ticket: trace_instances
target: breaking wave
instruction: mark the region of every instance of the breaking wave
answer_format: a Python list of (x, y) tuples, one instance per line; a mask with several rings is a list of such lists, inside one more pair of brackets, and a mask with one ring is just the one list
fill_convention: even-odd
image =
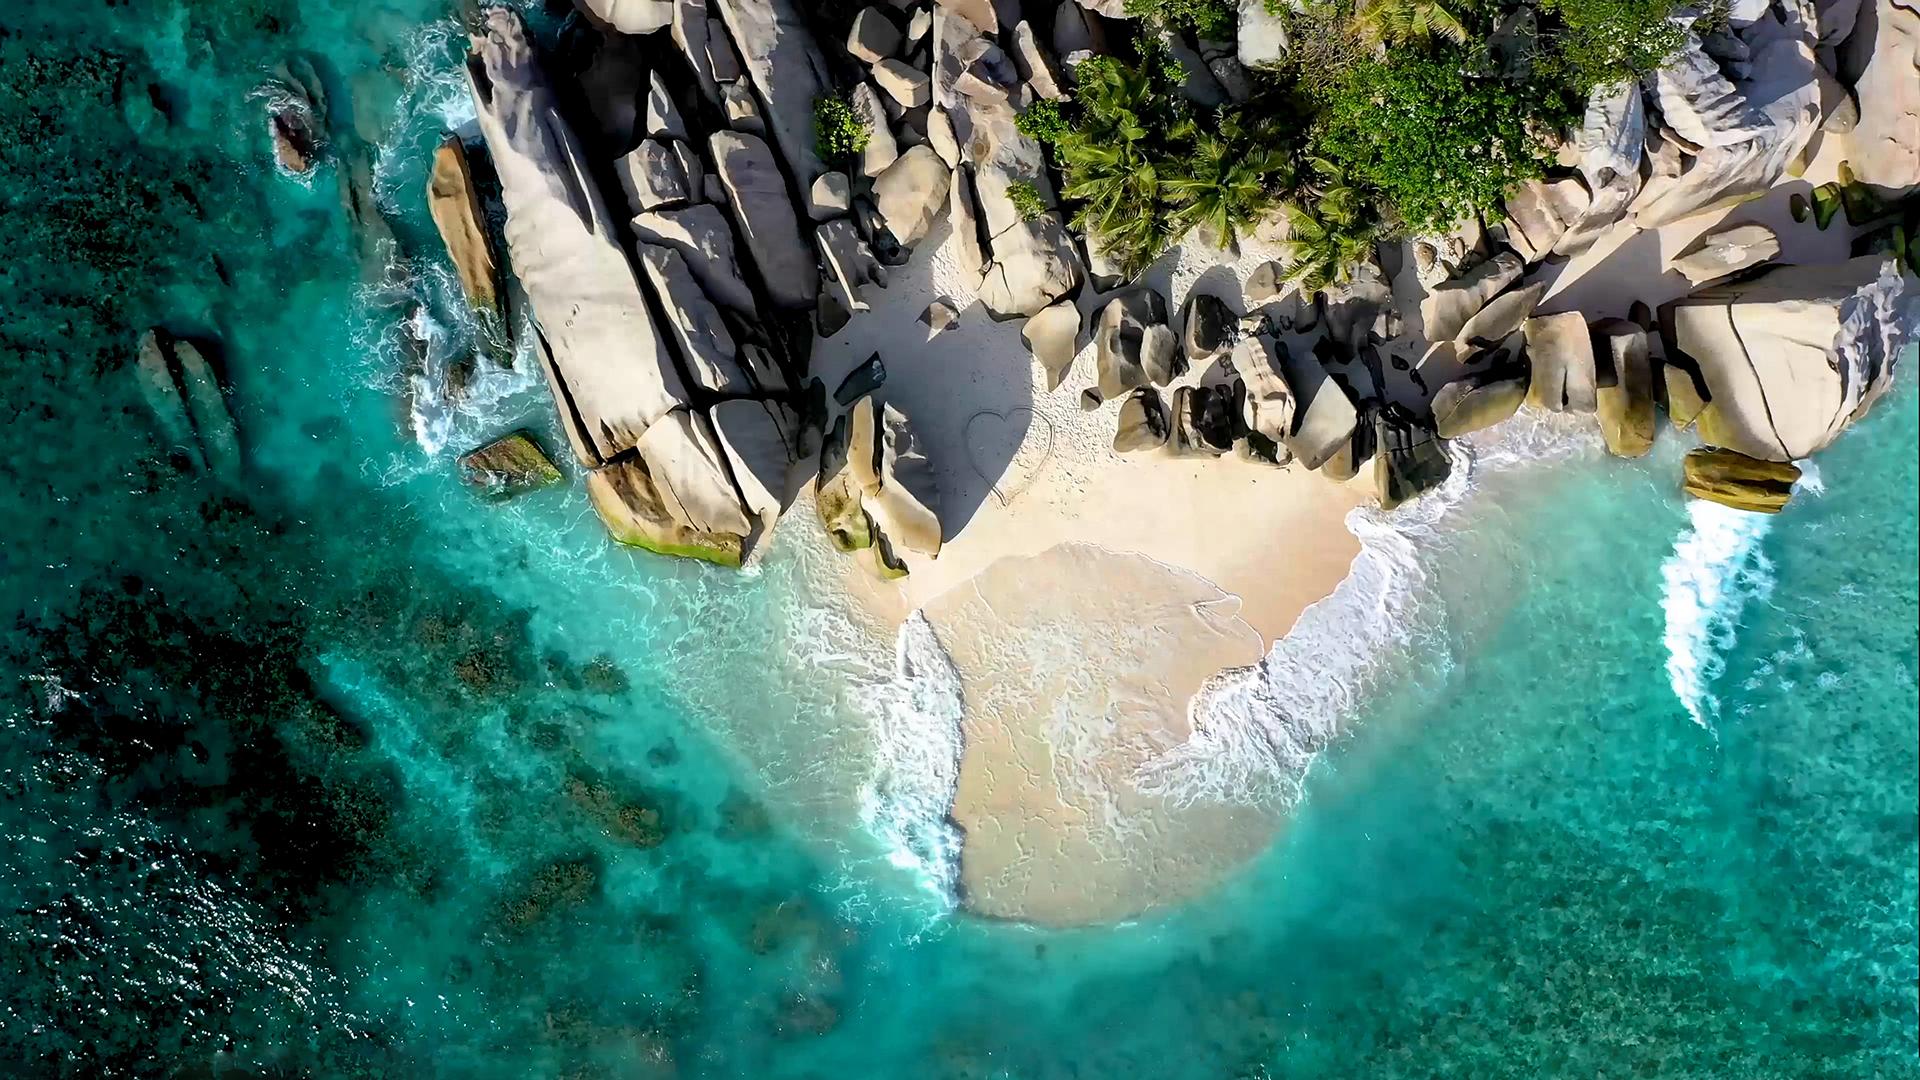
[(1667, 671), (1671, 688), (1697, 724), (1711, 732), (1719, 705), (1709, 688), (1725, 669), (1724, 653), (1735, 644), (1740, 615), (1750, 600), (1766, 600), (1774, 585), (1773, 567), (1760, 548), (1772, 522), (1771, 516), (1737, 510), (1703, 500), (1690, 500), (1687, 510), (1691, 526), (1676, 539), (1673, 553), (1662, 565)]
[(963, 698), (960, 676), (924, 615), (916, 611), (901, 625), (896, 644), (896, 673), (894, 679), (869, 686), (865, 705), (874, 729), (874, 770), (860, 791), (862, 825), (889, 847), (891, 863), (914, 874), (925, 887), (941, 896), (950, 905), (957, 900), (961, 833), (951, 821), (961, 755)]

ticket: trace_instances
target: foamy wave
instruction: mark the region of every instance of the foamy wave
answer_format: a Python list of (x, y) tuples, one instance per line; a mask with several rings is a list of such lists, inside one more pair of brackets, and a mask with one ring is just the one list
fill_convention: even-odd
[(869, 687), (866, 712), (874, 721), (875, 753), (873, 776), (861, 789), (861, 817), (865, 827), (890, 847), (893, 865), (914, 872), (923, 884), (952, 904), (957, 895), (961, 835), (950, 819), (961, 753), (963, 696), (959, 675), (923, 614), (915, 612), (902, 624), (896, 643), (896, 678)]
[(1703, 500), (1690, 500), (1687, 507), (1691, 525), (1675, 542), (1674, 553), (1663, 563), (1666, 665), (1671, 687), (1696, 723), (1711, 732), (1719, 707), (1709, 688), (1725, 669), (1724, 653), (1735, 644), (1739, 617), (1749, 600), (1765, 600), (1774, 586), (1773, 569), (1760, 547), (1773, 519), (1768, 515), (1749, 513)]
[(1428, 646), (1442, 665), (1448, 663), (1442, 643), (1444, 612), (1432, 601), (1428, 567), (1432, 547), (1446, 536), (1448, 524), (1484, 471), (1549, 462), (1596, 450), (1601, 444), (1589, 417), (1528, 411), (1489, 432), (1448, 444), (1454, 471), (1441, 487), (1392, 512), (1364, 506), (1349, 513), (1345, 523), (1362, 545), (1350, 572), (1330, 596), (1305, 609), (1288, 635), (1276, 643), (1259, 665), (1218, 675), (1192, 703), (1193, 736), (1174, 750), (1147, 762), (1138, 779), (1141, 788), (1181, 804), (1206, 801), (1288, 806), (1297, 799), (1309, 767), (1354, 713), (1386, 663), (1413, 648)]

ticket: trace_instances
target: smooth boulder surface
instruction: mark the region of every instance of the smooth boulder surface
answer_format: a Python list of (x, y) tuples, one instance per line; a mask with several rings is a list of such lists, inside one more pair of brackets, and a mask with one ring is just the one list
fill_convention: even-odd
[(1801, 470), (1794, 464), (1760, 460), (1724, 448), (1704, 447), (1690, 450), (1683, 461), (1683, 490), (1689, 495), (1743, 511), (1772, 514), (1780, 512), (1791, 498), (1793, 486), (1801, 477)]
[(670, 248), (680, 253), (705, 292), (715, 301), (738, 312), (752, 314), (757, 307), (754, 295), (742, 276), (737, 256), (732, 228), (721, 209), (711, 204), (700, 204), (683, 208), (645, 213), (634, 217), (631, 226), (637, 240), (644, 244), (655, 244)]
[(1170, 432), (1169, 418), (1166, 405), (1158, 390), (1151, 387), (1142, 387), (1131, 392), (1121, 406), (1118, 415), (1116, 433), (1111, 446), (1116, 452), (1129, 453), (1159, 449), (1167, 443)]
[(777, 402), (738, 398), (715, 403), (709, 410), (709, 421), (749, 512), (766, 520), (775, 517), (785, 508), (788, 472), (799, 450), (797, 443), (799, 420), (786, 405)]
[(1524, 260), (1512, 252), (1504, 251), (1474, 267), (1461, 276), (1432, 287), (1420, 307), (1426, 339), (1433, 342), (1453, 340), (1459, 337), (1461, 329), (1493, 299), (1521, 277), (1525, 270)]
[(1779, 241), (1773, 231), (1763, 224), (1749, 223), (1713, 230), (1703, 235), (1669, 261), (1669, 269), (1677, 271), (1696, 286), (1739, 272), (1776, 257), (1780, 252)]
[(1587, 321), (1579, 311), (1528, 318), (1522, 327), (1531, 368), (1530, 384), (1526, 398), (1526, 404), (1551, 412), (1593, 412), (1596, 400), (1596, 369), (1594, 351)]
[(871, 529), (861, 504), (862, 490), (850, 466), (851, 428), (848, 415), (841, 415), (823, 436), (815, 485), (815, 506), (823, 526), (837, 549), (848, 553), (868, 548), (873, 543)]
[(1329, 374), (1320, 360), (1312, 354), (1282, 351), (1278, 354), (1281, 375), (1295, 396), (1293, 431), (1288, 438), (1279, 439), (1308, 470), (1318, 469), (1351, 443), (1360, 420), (1359, 410), (1349, 391)]
[(466, 68), (480, 128), (492, 156), (508, 215), (506, 236), (516, 274), (524, 287), (550, 353), (553, 373), (561, 384), (562, 416), (576, 428), (569, 441), (591, 454), (587, 464), (595, 466), (633, 448), (655, 422), (686, 400), (686, 391), (650, 311), (613, 220), (589, 176), (584, 149), (562, 115), (557, 98), (534, 60), (534, 51), (521, 18), (509, 9), (489, 8), (473, 44), (478, 58)]
[(927, 74), (901, 60), (890, 58), (875, 64), (871, 72), (874, 83), (904, 109), (912, 109), (927, 104), (931, 99), (931, 82)]
[(641, 244), (638, 259), (661, 306), (670, 332), (678, 347), (689, 379), (709, 392), (720, 394), (746, 394), (755, 389), (739, 362), (737, 345), (718, 309), (699, 286), (689, 265), (678, 250), (658, 245)]
[(1515, 333), (1519, 332), (1545, 293), (1547, 287), (1545, 283), (1538, 283), (1498, 295), (1464, 324), (1455, 339), (1464, 344), (1499, 344)]
[(673, 20), (673, 4), (668, 0), (577, 0), (578, 8), (592, 21), (603, 27), (623, 34), (644, 35), (668, 27)]
[(1711, 402), (1698, 420), (1704, 441), (1765, 460), (1790, 461), (1804, 458), (1830, 444), (1853, 421), (1864, 415), (1890, 384), (1898, 354), (1910, 345), (1920, 318), (1920, 296), (1891, 260), (1869, 255), (1842, 264), (1782, 267), (1751, 281), (1707, 289), (1674, 303), (1664, 315), (1678, 351), (1698, 365)]
[(902, 36), (899, 29), (885, 13), (871, 6), (861, 10), (854, 18), (846, 42), (846, 48), (849, 54), (870, 65), (897, 54), (902, 42)]
[(1432, 404), (1436, 432), (1443, 438), (1456, 438), (1489, 428), (1510, 418), (1526, 399), (1530, 379), (1525, 369), (1509, 373), (1492, 372), (1471, 374), (1448, 383), (1435, 394)]
[(724, 456), (705, 417), (683, 408), (674, 410), (652, 425), (635, 446), (669, 516), (698, 532), (745, 537), (752, 529), (733, 484)]
[(667, 206), (691, 201), (694, 193), (687, 171), (673, 147), (659, 140), (647, 139), (615, 163), (614, 172), (627, 198), (629, 211), (636, 215)]
[(789, 309), (803, 309), (814, 305), (818, 294), (818, 266), (812, 248), (804, 238), (784, 178), (768, 144), (757, 136), (739, 132), (714, 132), (708, 142), (717, 173), (725, 184), (734, 217), (746, 246), (759, 270), (764, 285), (776, 306)]
[(861, 153), (861, 174), (871, 179), (879, 177), (898, 159), (901, 151), (878, 94), (870, 83), (861, 82), (852, 91), (849, 100), (852, 113), (868, 134), (868, 139)]
[(435, 151), (428, 187), (429, 212), (448, 252), (470, 305), (498, 316), (502, 314), (498, 287), (499, 269), (486, 228), (480, 200), (473, 183), (466, 147), (456, 135), (447, 135)]
[(894, 551), (903, 549), (936, 558), (941, 548), (942, 530), (937, 514), (939, 491), (937, 480), (904, 413), (890, 403), (877, 405), (871, 395), (858, 399), (850, 415), (850, 469), (861, 490), (862, 508), (881, 537)]
[(737, 52), (741, 68), (766, 106), (764, 120), (767, 132), (801, 190), (805, 191), (826, 167), (818, 157), (813, 121), (814, 102), (834, 84), (826, 64), (808, 28), (806, 16), (791, 0), (707, 0), (712, 7), (717, 8)]
[(1651, 76), (1664, 124), (1683, 139), (1697, 147), (1732, 146), (1766, 136), (1772, 126), (1766, 116), (1753, 107), (1745, 94), (1723, 73), (1718, 63), (1705, 51), (1699, 37), (1689, 34), (1687, 41)]
[(1264, 335), (1249, 335), (1236, 345), (1231, 355), (1231, 365), (1244, 384), (1243, 421), (1247, 429), (1277, 443), (1292, 438), (1297, 401), (1282, 372), (1283, 357), (1288, 353), (1287, 347)]
[(1671, 422), (1678, 431), (1692, 427), (1707, 405), (1707, 399), (1696, 372), (1669, 360), (1661, 364), (1661, 390), (1663, 394), (1663, 402)]
[(1045, 374), (1049, 391), (1057, 389), (1067, 376), (1078, 353), (1081, 315), (1076, 304), (1070, 299), (1056, 302), (1028, 319), (1022, 330), (1022, 339)]
[(460, 456), (457, 461), (462, 481), (490, 498), (505, 499), (561, 482), (563, 476), (527, 431), (516, 431)]
[(1095, 331), (1098, 368), (1098, 388), (1103, 398), (1112, 400), (1129, 390), (1150, 384), (1166, 385), (1176, 374), (1178, 343), (1166, 320), (1165, 303), (1157, 292), (1145, 288), (1130, 290), (1109, 301), (1102, 310)]
[(1546, 258), (1569, 230), (1588, 211), (1592, 197), (1581, 180), (1569, 178), (1556, 181), (1533, 180), (1522, 185), (1505, 201), (1508, 240), (1525, 262), (1531, 264)]
[(1182, 334), (1183, 351), (1190, 366), (1202, 365), (1233, 348), (1239, 321), (1223, 300), (1210, 294), (1194, 293), (1186, 300)]
[(1450, 476), (1452, 464), (1443, 439), (1423, 420), (1400, 405), (1389, 405), (1379, 410), (1374, 419), (1376, 448), (1373, 460), (1376, 490), (1382, 509), (1391, 510), (1440, 485)]
[(1219, 457), (1231, 451), (1241, 431), (1236, 414), (1235, 394), (1231, 387), (1213, 385), (1175, 388), (1172, 395), (1169, 441), (1173, 455), (1180, 457)]
[(882, 220), (899, 243), (910, 246), (922, 239), (939, 219), (939, 212), (950, 196), (949, 169), (932, 147), (921, 145), (908, 148), (890, 167), (875, 180), (873, 188), (874, 199)]
[(1846, 156), (1861, 184), (1897, 191), (1920, 185), (1920, 11), (1911, 0), (1862, 0), (1855, 37), (1846, 43), (1846, 66), (1861, 68), (1852, 86), (1859, 103), (1859, 119), (1845, 137)]
[(1596, 414), (1608, 451), (1618, 457), (1637, 458), (1649, 453), (1655, 438), (1657, 417), (1647, 331), (1627, 320), (1609, 319), (1592, 328), (1596, 339)]
[(815, 239), (829, 281), (837, 291), (837, 297), (849, 312), (870, 310), (870, 293), (876, 289), (884, 289), (888, 280), (886, 269), (875, 256), (851, 218), (838, 218), (817, 226)]
[(698, 559), (734, 568), (742, 563), (744, 544), (742, 535), (706, 533), (689, 527), (668, 513), (665, 503), (643, 461), (637, 458), (629, 458), (588, 472), (585, 485), (591, 504), (615, 541), (661, 554)]

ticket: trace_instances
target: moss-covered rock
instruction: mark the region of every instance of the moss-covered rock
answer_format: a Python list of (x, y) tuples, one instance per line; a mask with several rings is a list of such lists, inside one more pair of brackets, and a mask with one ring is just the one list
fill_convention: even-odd
[(1704, 447), (1690, 451), (1684, 461), (1683, 490), (1689, 495), (1741, 510), (1762, 513), (1778, 513), (1789, 501), (1793, 485), (1801, 475), (1800, 469), (1792, 464), (1758, 460), (1732, 450)]
[(615, 541), (661, 554), (692, 558), (728, 567), (740, 567), (743, 554), (743, 538), (738, 535), (700, 532), (680, 523), (669, 514), (644, 465), (637, 460), (617, 462), (589, 472), (586, 485), (590, 501)]
[(463, 481), (489, 498), (504, 499), (559, 483), (563, 475), (527, 431), (516, 431), (461, 456), (458, 463)]

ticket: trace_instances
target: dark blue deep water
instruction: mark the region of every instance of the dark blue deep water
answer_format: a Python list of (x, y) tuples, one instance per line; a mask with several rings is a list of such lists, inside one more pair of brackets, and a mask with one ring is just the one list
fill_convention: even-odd
[[(1582, 455), (1481, 489), (1457, 535), (1427, 552), (1436, 618), (1320, 766), (1274, 848), (1214, 896), (1132, 925), (1057, 933), (972, 921), (934, 904), (861, 828), (856, 808), (800, 791), (813, 770), (752, 736), (810, 719), (811, 696), (768, 674), (767, 614), (797, 600), (781, 574), (732, 575), (609, 550), (577, 482), (496, 508), (460, 488), (450, 457), (515, 422), (550, 432), (544, 389), (524, 365), (482, 366), (459, 402), (446, 400), (446, 358), (471, 348), (420, 197), (430, 147), (462, 114), (452, 13), (432, 0), (8, 0), (0, 24), (0, 1076), (1235, 1078), (1278, 1077), (1920, 1077), (1917, 667), (1920, 396), (1910, 371), (1878, 411), (1820, 459), (1821, 486), (1765, 525), (1685, 505), (1673, 487), (1679, 443), (1631, 465)], [(232, 483), (203, 476), (161, 441), (133, 381), (135, 342), (151, 326), (201, 344), (227, 379), (247, 467)], [(274, 170), (259, 91), (287, 63), (314, 71), (330, 99), (328, 158), (305, 182)], [(408, 326), (426, 328), (424, 358), (399, 346)]]

